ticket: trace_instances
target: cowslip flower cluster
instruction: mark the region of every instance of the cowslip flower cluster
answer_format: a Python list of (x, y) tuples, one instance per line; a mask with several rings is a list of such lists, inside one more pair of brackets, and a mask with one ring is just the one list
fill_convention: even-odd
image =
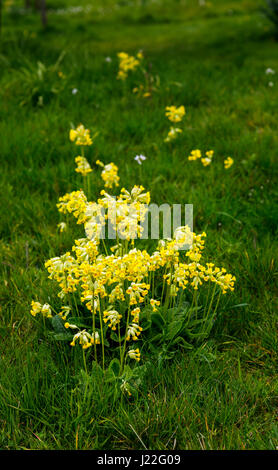
[(206, 155), (205, 157), (201, 158), (201, 163), (202, 161), (203, 166), (207, 166), (211, 164), (214, 152), (213, 150), (208, 150), (210, 151), (206, 151), (205, 155)]
[(203, 166), (207, 166), (211, 164), (214, 152), (213, 150), (206, 151), (204, 157), (202, 157), (202, 153), (201, 150), (197, 149), (196, 150), (192, 150), (189, 156), (188, 155), (188, 160), (191, 161), (201, 160)]
[(86, 158), (82, 156), (79, 156), (75, 158), (75, 163), (76, 161), (77, 166), (75, 170), (77, 173), (81, 173), (83, 177), (84, 175), (85, 177), (88, 173), (92, 172), (92, 169)]
[[(178, 107), (174, 106), (168, 106), (167, 105), (165, 114), (171, 122), (176, 123), (181, 122), (185, 114), (185, 107), (183, 106)], [(166, 142), (170, 142), (178, 137), (179, 134), (183, 132), (181, 128), (171, 126), (165, 139), (163, 140)]]
[(32, 301), (31, 304), (31, 312), (30, 310), (31, 315), (35, 317), (39, 314), (41, 314), (43, 317), (50, 318), (52, 317), (52, 313), (50, 305), (48, 304), (47, 303), (42, 305), (42, 304), (38, 302)]
[(101, 175), (102, 178), (105, 184), (106, 189), (107, 188), (112, 188), (114, 184), (116, 186), (120, 185), (118, 184), (120, 179), (118, 175), (118, 167), (112, 162), (108, 164), (104, 165), (99, 159), (95, 163), (103, 168)]
[(234, 161), (231, 157), (226, 157), (228, 158), (224, 160), (224, 168), (227, 169), (228, 169), (233, 165)]
[[(142, 233), (139, 227), (140, 218), (146, 215), (143, 209), (150, 203), (150, 194), (141, 186), (134, 186), (130, 192), (123, 188), (118, 196), (113, 196), (102, 190), (98, 203), (89, 202), (82, 191), (75, 191), (62, 197), (58, 205), (59, 211), (72, 213), (79, 223), (86, 225), (90, 219), (96, 217), (96, 207), (100, 207), (103, 217), (99, 223), (102, 227), (109, 221), (116, 230), (116, 245), (102, 251), (99, 230), (95, 232), (93, 239), (87, 237), (76, 240), (71, 252), (48, 260), (45, 265), (49, 273), (49, 278), (55, 280), (59, 286), (58, 299), (69, 299), (73, 296), (75, 301), (68, 302), (72, 307), (63, 304), (58, 315), (64, 323), (64, 327), (68, 335), (72, 333), (71, 346), (78, 344), (85, 350), (92, 350), (96, 361), (100, 353), (97, 349), (101, 348), (104, 361), (107, 337), (113, 343), (117, 339), (121, 368), (128, 358), (139, 362), (141, 357), (139, 348), (132, 347), (132, 342), (137, 344), (143, 333), (141, 318), (148, 306), (154, 312), (166, 305), (174, 306), (180, 290), (192, 294), (208, 283), (213, 283), (220, 295), (234, 290), (235, 277), (213, 263), (201, 263), (204, 248), (206, 233), (196, 234), (187, 226), (176, 229), (172, 239), (160, 240), (156, 250), (152, 253), (134, 247), (134, 239), (141, 237)], [(50, 305), (32, 301), (31, 312), (33, 316), (40, 314), (50, 319), (53, 315)], [(80, 328), (71, 318), (80, 316), (79, 307), (81, 303), (86, 310), (88, 326)], [(157, 299), (154, 294), (158, 278), (163, 280), (162, 293)], [(185, 244), (189, 244), (189, 248), (186, 252), (179, 249)], [(109, 212), (112, 206), (114, 211), (112, 221)], [(130, 215), (130, 205), (134, 210)]]
[(128, 74), (129, 71), (133, 71), (137, 68), (138, 68), (143, 58), (143, 56), (142, 52), (138, 52), (136, 56), (133, 56), (128, 54), (124, 52), (121, 52), (117, 54), (119, 61), (119, 69), (117, 77), (117, 79), (124, 80), (127, 78)]
[(142, 51), (140, 51), (135, 55), (130, 55), (125, 52), (121, 52), (117, 54), (119, 61), (119, 68), (117, 78), (119, 80), (125, 81), (129, 74), (129, 72), (135, 71), (139, 71), (135, 76), (136, 81), (133, 86), (132, 91), (137, 97), (145, 99), (150, 98), (154, 92), (157, 92), (160, 86), (160, 79), (158, 75), (153, 75), (151, 72), (151, 67), (144, 63), (144, 57)]
[[(197, 149), (196, 150), (192, 150), (188, 158), (189, 161), (193, 161), (200, 160), (204, 167), (209, 166), (212, 162), (214, 154), (214, 150), (209, 150), (205, 152), (205, 156), (203, 158), (201, 150)], [(233, 165), (234, 161), (231, 157), (227, 157), (224, 161), (224, 168), (227, 169), (231, 167)]]
[[(180, 295), (194, 298), (199, 289), (209, 283), (214, 284), (213, 295), (220, 296), (234, 290), (235, 277), (211, 262), (202, 262), (206, 233), (196, 234), (187, 226), (177, 227), (171, 239), (160, 240), (155, 250), (151, 252), (135, 247), (135, 240), (143, 237), (142, 226), (140, 222), (144, 221), (150, 202), (150, 193), (141, 186), (135, 185), (130, 191), (123, 187), (116, 197), (102, 190), (97, 201), (88, 201), (84, 191), (74, 191), (61, 197), (58, 204), (58, 210), (64, 214), (72, 214), (78, 224), (84, 225), (86, 236), (75, 241), (71, 251), (46, 261), (45, 266), (51, 279), (59, 285), (58, 302), (63, 302), (62, 306), (57, 308), (59, 318), (73, 348), (78, 344), (85, 350), (91, 351), (95, 360), (99, 359), (101, 353), (103, 368), (105, 364), (105, 351), (111, 346), (113, 351), (118, 351), (122, 370), (127, 360), (140, 361), (141, 355), (137, 345), (144, 333), (144, 317), (161, 310), (162, 314), (169, 307), (175, 307)], [(31, 301), (31, 316), (40, 315), (50, 320), (54, 317), (54, 308), (47, 304)], [(107, 247), (102, 234), (109, 223), (115, 232), (115, 245)], [(163, 283), (162, 290), (157, 289), (158, 281)], [(211, 308), (214, 297), (208, 303)], [(75, 318), (82, 317), (80, 324)], [(108, 179), (103, 178), (106, 185)], [(188, 250), (182, 249), (186, 245)]]
[(171, 122), (176, 123), (182, 121), (183, 117), (185, 114), (185, 107), (183, 106), (178, 107), (174, 106), (167, 106), (166, 108), (166, 112), (165, 114)]
[(203, 166), (207, 166), (211, 164), (214, 152), (213, 150), (206, 151), (204, 157), (202, 157), (202, 153), (201, 150), (197, 149), (196, 150), (192, 150), (189, 156), (188, 155), (188, 160), (191, 161), (201, 160)]
[(76, 144), (76, 145), (83, 146), (89, 146), (93, 143), (91, 138), (89, 129), (85, 129), (84, 125), (80, 124), (76, 129), (71, 129), (69, 135), (70, 140)]
[(182, 129), (173, 127), (171, 126), (169, 131), (165, 139), (163, 140), (166, 142), (171, 142), (171, 141), (176, 139), (181, 132), (182, 134)]

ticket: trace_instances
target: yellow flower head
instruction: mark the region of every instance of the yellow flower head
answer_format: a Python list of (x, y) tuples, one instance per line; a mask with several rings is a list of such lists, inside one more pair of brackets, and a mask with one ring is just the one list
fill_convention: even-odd
[(198, 149), (194, 150), (192, 150), (190, 156), (189, 154), (188, 160), (193, 161), (197, 160), (197, 159), (201, 158), (201, 151)]
[(231, 157), (226, 157), (228, 158), (224, 160), (224, 168), (227, 169), (228, 169), (233, 165), (234, 161)]
[(77, 169), (76, 167), (75, 171), (82, 174), (82, 176), (86, 176), (88, 173), (92, 172), (90, 165), (85, 157), (79, 156), (75, 158), (75, 161), (77, 165)]
[(211, 150), (206, 152), (206, 157), (202, 158), (201, 157), (201, 161), (203, 165), (203, 166), (207, 166), (211, 164), (214, 152), (215, 151)]
[(170, 127), (170, 129), (168, 133), (166, 138), (163, 140), (166, 142), (170, 142), (178, 137), (178, 134), (182, 133), (182, 129), (178, 128)]
[(127, 354), (128, 354), (129, 357), (137, 361), (138, 363), (140, 360), (140, 352), (138, 348), (137, 349), (133, 349), (129, 350)]
[(165, 115), (167, 116), (170, 121), (175, 123), (180, 122), (185, 114), (185, 110), (184, 106), (177, 107), (175, 106), (167, 106)]
[(107, 188), (112, 188), (114, 184), (116, 186), (120, 185), (118, 184), (120, 179), (118, 175), (118, 167), (112, 162), (106, 165), (104, 165), (101, 161), (97, 160), (96, 162), (99, 166), (103, 167), (103, 172), (102, 170), (101, 176), (105, 184), (104, 186)]
[(128, 72), (131, 71), (135, 70), (140, 64), (140, 62), (143, 58), (143, 53), (139, 52), (136, 57), (128, 55), (128, 54), (124, 52), (121, 52), (117, 54), (119, 59), (119, 69), (117, 77), (119, 79), (124, 80), (128, 77)]
[(76, 145), (86, 146), (88, 145), (92, 145), (92, 140), (90, 136), (90, 131), (89, 129), (85, 129), (84, 125), (80, 124), (76, 129), (71, 129), (69, 135), (69, 137), (71, 141), (76, 143)]

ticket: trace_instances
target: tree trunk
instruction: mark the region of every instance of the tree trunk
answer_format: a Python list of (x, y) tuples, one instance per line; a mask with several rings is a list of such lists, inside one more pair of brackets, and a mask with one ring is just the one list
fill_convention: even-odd
[(0, 0), (0, 34), (2, 30), (2, 0)]
[(40, 1), (41, 11), (41, 17), (42, 25), (45, 27), (47, 23), (46, 5), (46, 0), (42, 0)]

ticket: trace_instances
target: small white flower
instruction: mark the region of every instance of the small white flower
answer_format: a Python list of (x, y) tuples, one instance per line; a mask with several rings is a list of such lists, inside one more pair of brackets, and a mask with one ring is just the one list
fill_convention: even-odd
[(140, 166), (145, 159), (146, 161), (147, 156), (146, 158), (145, 156), (140, 154), (141, 155), (136, 155), (134, 159), (136, 162), (137, 160), (137, 162)]
[(113, 61), (112, 60), (111, 57), (107, 57), (106, 56), (105, 61), (109, 63)]
[(273, 82), (269, 82), (268, 85), (269, 87), (273, 87), (274, 85), (274, 83)]
[(78, 89), (77, 88), (73, 88), (75, 89), (72, 89), (72, 94), (75, 95), (78, 93)]
[(267, 75), (272, 74), (272, 75), (276, 73), (275, 72), (273, 69), (269, 68), (267, 68), (265, 72)]

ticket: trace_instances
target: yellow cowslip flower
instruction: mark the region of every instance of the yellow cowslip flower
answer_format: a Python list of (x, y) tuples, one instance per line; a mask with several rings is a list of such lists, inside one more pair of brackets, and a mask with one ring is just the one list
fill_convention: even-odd
[(129, 341), (132, 336), (133, 341), (136, 341), (143, 330), (139, 325), (135, 323), (132, 323), (128, 325), (127, 332), (126, 340)]
[(68, 213), (73, 213), (74, 217), (78, 219), (76, 224), (81, 224), (85, 222), (88, 218), (86, 218), (86, 212), (88, 204), (87, 198), (82, 190), (78, 191), (74, 191), (63, 196), (59, 198), (59, 202), (57, 205), (58, 211), (65, 214)]
[(180, 122), (185, 114), (185, 110), (184, 106), (177, 107), (175, 106), (167, 106), (165, 115), (167, 116), (170, 121), (175, 123)]
[(78, 340), (83, 349), (86, 349), (92, 346), (92, 344), (100, 344), (100, 340), (99, 335), (96, 331), (94, 335), (92, 335), (85, 330), (83, 330), (74, 335), (74, 336), (71, 343), (70, 344), (71, 346), (75, 346), (75, 342)]
[(120, 179), (118, 175), (118, 167), (112, 162), (108, 164), (104, 165), (100, 160), (96, 160), (96, 164), (102, 167), (103, 167), (103, 172), (102, 170), (101, 176), (105, 184), (104, 186), (108, 188), (112, 188), (114, 184), (116, 186), (120, 185), (118, 184)]
[(231, 157), (226, 157), (228, 158), (224, 160), (224, 168), (227, 169), (228, 169), (233, 165), (234, 161)]
[(69, 251), (60, 257), (56, 257), (49, 260), (45, 262), (45, 266), (48, 270), (50, 279), (55, 279), (58, 283), (62, 290), (60, 296), (62, 297), (66, 294), (71, 293), (76, 291), (76, 286), (80, 283), (80, 279), (79, 266), (75, 258), (71, 256)]
[(193, 161), (197, 160), (197, 159), (201, 158), (201, 151), (198, 149), (194, 150), (192, 150), (188, 158), (188, 160)]
[(31, 304), (31, 312), (30, 310), (31, 315), (35, 317), (37, 314), (41, 312), (42, 305), (38, 302), (32, 301)]
[(139, 307), (137, 307), (131, 311), (131, 315), (133, 316), (133, 320), (136, 324), (137, 323), (139, 322), (139, 317), (140, 311), (141, 311)]
[(52, 318), (52, 315), (50, 305), (46, 303), (45, 305), (44, 303), (41, 309), (41, 312), (44, 317), (48, 318)]
[(170, 129), (168, 133), (166, 139), (165, 137), (164, 142), (170, 142), (178, 137), (178, 133), (179, 134), (183, 132), (182, 129), (178, 128), (170, 127)]
[(64, 326), (67, 330), (69, 328), (73, 329), (77, 329), (78, 327), (76, 325), (72, 324), (68, 323), (70, 322), (66, 322), (65, 321)]
[(135, 359), (138, 363), (140, 360), (140, 352), (138, 348), (136, 349), (132, 349), (127, 352), (128, 356), (133, 359)]
[(71, 310), (71, 307), (67, 306), (62, 306), (61, 309), (61, 313), (60, 311), (58, 315), (64, 320), (66, 320), (66, 319), (69, 314)]
[(109, 309), (111, 310), (105, 310), (103, 313), (103, 319), (104, 323), (110, 322), (108, 324), (108, 326), (112, 328), (112, 330), (116, 330), (116, 326), (119, 322), (120, 324), (120, 319), (122, 318), (122, 314), (121, 316), (116, 310)]
[(117, 79), (125, 80), (128, 76), (128, 72), (134, 70), (140, 65), (140, 61), (143, 59), (143, 55), (140, 51), (137, 55), (137, 57), (131, 56), (124, 52), (121, 52), (117, 54), (117, 55), (119, 59), (119, 69), (117, 77)]
[(92, 140), (90, 136), (90, 131), (89, 129), (85, 129), (84, 125), (80, 124), (76, 129), (71, 129), (69, 135), (70, 140), (78, 145), (85, 146), (92, 145)]
[(185, 226), (177, 227), (174, 232), (174, 234), (173, 239), (177, 241), (176, 242), (175, 249), (180, 249), (184, 247), (184, 245), (188, 245), (190, 247), (192, 246), (194, 235), (189, 226), (187, 225)]
[(91, 338), (91, 343), (94, 344), (100, 344), (100, 337), (98, 332), (97, 331), (94, 333), (92, 333)]
[(148, 294), (148, 292), (150, 288), (150, 284), (142, 283), (138, 283), (132, 282), (130, 286), (126, 291), (126, 292), (130, 297), (130, 305), (136, 305), (139, 300), (140, 303), (144, 302), (145, 298)]
[(38, 302), (36, 302), (32, 301), (31, 306), (31, 312), (30, 310), (31, 315), (35, 317), (38, 313), (41, 313), (43, 317), (50, 318), (52, 318), (52, 314), (50, 305), (46, 303), (44, 304), (43, 305)]
[(215, 151), (211, 150), (206, 152), (206, 157), (202, 158), (201, 157), (201, 161), (203, 165), (203, 166), (207, 166), (211, 164), (214, 152)]
[(75, 245), (72, 247), (72, 251), (76, 253), (77, 262), (81, 264), (85, 262), (93, 262), (96, 258), (99, 253), (98, 249), (99, 247), (99, 241), (94, 239), (95, 240), (88, 240), (87, 238), (83, 238), (81, 239), (75, 240)]
[(77, 169), (76, 167), (75, 171), (82, 174), (82, 176), (85, 176), (92, 171), (91, 167), (86, 158), (81, 156), (79, 156), (75, 158), (75, 161), (77, 165)]
[(154, 299), (150, 299), (150, 305), (151, 305), (154, 312), (157, 311), (156, 305), (157, 306), (161, 305), (160, 304), (160, 301)]

